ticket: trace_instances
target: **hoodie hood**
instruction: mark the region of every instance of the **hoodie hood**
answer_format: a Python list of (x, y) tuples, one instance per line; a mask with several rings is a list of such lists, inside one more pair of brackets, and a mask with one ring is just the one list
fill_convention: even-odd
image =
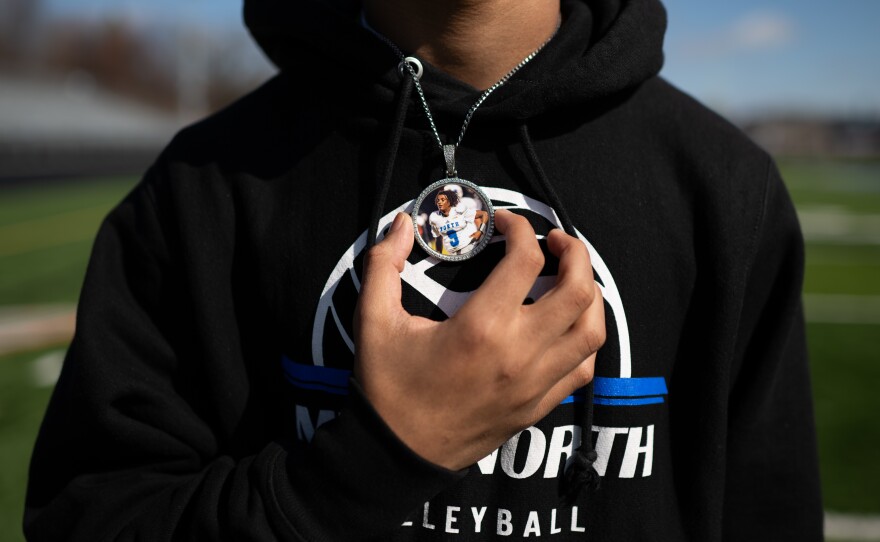
[[(581, 105), (628, 91), (658, 73), (663, 63), (662, 43), (666, 25), (665, 10), (658, 0), (562, 0), (563, 21), (558, 33), (537, 57), (490, 97), (477, 113), (478, 118), (524, 120), (561, 108)], [(257, 42), (272, 61), (282, 70), (293, 70), (314, 62), (339, 66), (349, 79), (356, 69), (361, 80), (374, 81), (373, 94), (378, 101), (391, 102), (400, 83), (396, 68), (399, 60), (385, 43), (360, 26), (360, 2), (349, 0), (283, 2), (279, 0), (245, 0), (244, 11), (245, 22)], [(433, 111), (461, 118), (473, 104), (479, 91), (426, 64), (426, 72), (422, 82)]]

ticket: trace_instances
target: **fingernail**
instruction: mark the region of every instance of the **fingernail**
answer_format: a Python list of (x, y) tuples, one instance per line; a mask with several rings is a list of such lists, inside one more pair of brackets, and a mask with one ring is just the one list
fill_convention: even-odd
[(396, 233), (402, 230), (402, 228), (406, 225), (408, 216), (403, 213), (398, 213), (395, 218), (392, 224), (391, 232)]

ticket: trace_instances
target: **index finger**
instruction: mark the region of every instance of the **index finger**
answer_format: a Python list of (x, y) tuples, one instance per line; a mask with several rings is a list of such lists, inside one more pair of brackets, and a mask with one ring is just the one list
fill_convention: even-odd
[(361, 317), (387, 318), (404, 310), (401, 303), (401, 294), (402, 290), (400, 274), (404, 267), (406, 259), (412, 249), (414, 233), (411, 221), (407, 214), (399, 213), (395, 218), (390, 229), (383, 240), (368, 251), (364, 263), (363, 279), (358, 301), (358, 309), (356, 313)]
[(481, 311), (519, 310), (544, 265), (544, 256), (539, 244), (534, 230), (526, 218), (505, 210), (500, 210), (495, 213), (495, 227), (506, 236), (506, 251), (505, 255), (460, 311), (467, 311), (471, 307), (477, 307)]
[(542, 329), (546, 329), (556, 334), (560, 334), (566, 330), (593, 304), (601, 301), (601, 295), (596, 288), (588, 251), (582, 241), (559, 230), (553, 230), (547, 237), (547, 244), (551, 252), (559, 258), (559, 263), (556, 284), (538, 300), (527, 308), (529, 317), (540, 323)]

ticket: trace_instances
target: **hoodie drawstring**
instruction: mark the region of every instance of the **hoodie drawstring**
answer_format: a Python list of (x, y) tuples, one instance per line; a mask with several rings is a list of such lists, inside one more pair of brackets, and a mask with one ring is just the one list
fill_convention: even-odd
[[(593, 406), (593, 385), (591, 381), (584, 389), (584, 414), (582, 428), (581, 445), (574, 454), (564, 474), (563, 481), (564, 500), (568, 503), (573, 503), (584, 489), (598, 489), (601, 478), (594, 467), (597, 456), (592, 444)], [(521, 141), (531, 166), (538, 178), (541, 188), (555, 210), (561, 222), (565, 232), (576, 237), (576, 231), (559, 197), (546, 174), (534, 148), (527, 125), (522, 123), (519, 130)]]
[(401, 80), (401, 84), (397, 98), (397, 106), (388, 144), (388, 152), (384, 162), (384, 169), (378, 184), (374, 201), (367, 240), (367, 248), (371, 247), (376, 243), (378, 232), (378, 224), (383, 212), (395, 164), (413, 86), (412, 78), (403, 76)]
[(570, 235), (576, 237), (576, 231), (564, 207), (555, 190), (552, 186), (539, 160), (536, 152), (533, 146), (527, 125), (524, 122), (519, 129), (521, 142), (526, 152), (530, 164), (537, 176), (541, 187), (561, 221), (564, 231)]

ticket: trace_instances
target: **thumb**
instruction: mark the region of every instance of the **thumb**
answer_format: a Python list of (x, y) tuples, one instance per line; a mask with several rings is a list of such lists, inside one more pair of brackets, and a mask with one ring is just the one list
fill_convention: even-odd
[(412, 250), (414, 231), (410, 217), (403, 213), (398, 213), (384, 239), (369, 250), (365, 259), (363, 277), (359, 301), (359, 311), (362, 317), (387, 317), (397, 311), (402, 311), (401, 298), (401, 284), (400, 273), (403, 271), (406, 259)]
[(390, 245), (386, 248), (392, 252), (391, 257), (393, 262), (399, 273), (403, 271), (405, 261), (411, 252), (414, 239), (414, 227), (410, 216), (404, 213), (400, 212), (395, 217), (386, 235), (377, 245)]

